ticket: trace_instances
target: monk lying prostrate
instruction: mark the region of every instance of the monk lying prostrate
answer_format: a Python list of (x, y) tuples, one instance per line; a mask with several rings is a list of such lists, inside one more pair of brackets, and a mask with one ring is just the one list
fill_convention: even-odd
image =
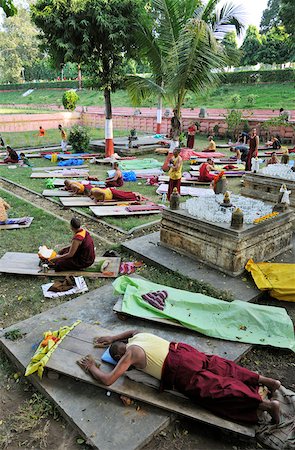
[(56, 257), (50, 260), (49, 265), (50, 267), (55, 269), (55, 271), (77, 270), (81, 270), (86, 268), (92, 265), (95, 260), (95, 256), (94, 243), (89, 233), (81, 227), (81, 223), (79, 219), (73, 217), (70, 223), (73, 234), (72, 242), (70, 246), (62, 249)]
[(75, 181), (65, 180), (64, 183), (65, 190), (72, 192), (75, 195), (80, 195), (84, 194), (85, 188), (84, 184), (80, 183), (81, 182)]
[(112, 201), (110, 200), (125, 201), (142, 201), (144, 197), (140, 194), (136, 192), (126, 191), (119, 190), (114, 188), (101, 188), (95, 187), (91, 189), (90, 193), (90, 197), (94, 199), (99, 202)]
[(110, 354), (118, 363), (112, 371), (107, 373), (99, 368), (91, 355), (85, 356), (77, 363), (101, 383), (108, 386), (112, 384), (132, 366), (160, 380), (161, 389), (171, 390), (175, 389), (193, 401), (219, 415), (233, 420), (254, 423), (258, 420), (257, 415), (259, 411), (267, 411), (271, 416), (274, 423), (279, 423), (280, 418), (279, 409), (279, 402), (275, 400), (263, 400), (259, 393), (259, 385), (265, 385), (271, 393), (280, 387), (281, 383), (277, 380), (265, 377), (239, 366), (233, 362), (214, 355), (207, 355), (184, 343), (171, 342), (149, 333), (142, 333), (132, 330), (113, 336), (98, 337), (94, 339), (94, 347), (110, 346)]

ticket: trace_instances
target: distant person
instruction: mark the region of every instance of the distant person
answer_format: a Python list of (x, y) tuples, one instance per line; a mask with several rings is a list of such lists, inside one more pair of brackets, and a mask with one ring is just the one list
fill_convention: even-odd
[(266, 162), (266, 166), (274, 164), (278, 164), (279, 162), (279, 160), (276, 155), (276, 152), (272, 152), (271, 155), (271, 156)]
[(20, 153), (20, 156), (19, 165), (23, 167), (32, 167), (32, 166), (28, 158), (29, 157), (26, 157), (25, 153)]
[(0, 147), (5, 147), (5, 144), (3, 139), (1, 135), (0, 137)]
[(246, 161), (246, 165), (245, 170), (247, 171), (251, 171), (252, 159), (252, 158), (256, 158), (258, 155), (259, 137), (258, 137), (256, 128), (253, 128), (251, 133), (250, 135), (249, 146), (249, 150)]
[(93, 240), (88, 231), (82, 228), (80, 220), (76, 218), (72, 218), (70, 223), (73, 234), (72, 242), (70, 246), (62, 249), (56, 257), (50, 260), (50, 266), (56, 271), (79, 270), (85, 269), (93, 264), (95, 260), (95, 253), (94, 244)]
[(11, 163), (15, 164), (18, 163), (19, 159), (16, 151), (9, 146), (6, 147), (7, 156), (4, 160), (4, 163)]
[(115, 173), (113, 177), (110, 177), (106, 179), (106, 187), (120, 187), (124, 185), (123, 176), (121, 170), (119, 169), (119, 165), (116, 161), (114, 164), (114, 167)]
[(179, 148), (175, 148), (173, 154), (173, 158), (170, 160), (169, 165), (170, 168), (168, 173), (169, 177), (169, 181), (167, 197), (168, 201), (170, 201), (170, 197), (175, 187), (180, 195), (181, 180), (182, 174), (182, 167), (183, 163), (182, 159), (180, 155), (180, 150)]
[(266, 146), (271, 148), (275, 150), (279, 150), (281, 148), (281, 144), (280, 140), (276, 137), (275, 136), (271, 136), (271, 140), (266, 143)]
[(41, 126), (40, 125), (39, 130), (38, 136), (43, 137), (45, 136), (45, 129)]
[(216, 144), (214, 140), (213, 141), (213, 136), (209, 136), (208, 139), (209, 143), (208, 147), (203, 150), (203, 152), (215, 152), (216, 150)]
[(197, 127), (194, 122), (195, 121), (191, 121), (188, 127), (187, 148), (193, 149), (194, 148), (195, 136), (197, 131)]
[(291, 117), (291, 113), (289, 111), (285, 111), (284, 108), (280, 108), (279, 113), (280, 111), (280, 116), (287, 122), (289, 121)]
[(61, 146), (62, 152), (65, 152), (67, 148), (67, 135), (61, 124), (59, 125), (58, 126), (59, 131), (60, 129), (61, 135)]
[(210, 182), (214, 180), (215, 175), (210, 173), (210, 172), (215, 170), (215, 167), (214, 162), (212, 158), (207, 158), (207, 162), (202, 163), (199, 170), (199, 181), (206, 182)]

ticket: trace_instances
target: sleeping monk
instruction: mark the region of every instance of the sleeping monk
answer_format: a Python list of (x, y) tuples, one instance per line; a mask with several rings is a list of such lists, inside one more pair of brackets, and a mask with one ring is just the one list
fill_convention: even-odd
[(50, 267), (54, 268), (56, 272), (57, 271), (76, 270), (81, 270), (86, 268), (92, 265), (95, 260), (95, 256), (94, 243), (89, 233), (85, 229), (81, 228), (80, 220), (76, 218), (72, 218), (70, 223), (73, 234), (72, 242), (70, 246), (62, 249), (56, 257), (50, 260)]
[(119, 187), (123, 186), (124, 182), (123, 181), (123, 176), (121, 170), (119, 169), (119, 165), (116, 161), (114, 164), (114, 167), (115, 173), (113, 177), (110, 177), (106, 179), (106, 187)]
[(127, 191), (123, 191), (113, 188), (101, 188), (95, 187), (91, 189), (90, 193), (90, 197), (98, 201), (99, 202), (105, 202), (113, 200), (116, 201), (141, 201), (143, 197), (142, 196), (142, 195), (136, 192)]
[(142, 333), (132, 330), (113, 336), (98, 337), (94, 339), (94, 346), (98, 347), (111, 346), (109, 350), (112, 358), (119, 362), (112, 371), (107, 373), (101, 370), (90, 354), (78, 361), (79, 365), (101, 383), (108, 386), (112, 384), (132, 366), (160, 380), (161, 390), (176, 390), (192, 400), (215, 413), (230, 419), (251, 423), (255, 423), (258, 419), (257, 415), (258, 411), (268, 411), (272, 417), (274, 423), (279, 423), (279, 402), (275, 400), (263, 400), (259, 393), (259, 385), (264, 385), (272, 392), (279, 388), (281, 384), (278, 380), (265, 377), (241, 367), (233, 362), (214, 355), (207, 355), (184, 343), (169, 342), (159, 337), (149, 333)]

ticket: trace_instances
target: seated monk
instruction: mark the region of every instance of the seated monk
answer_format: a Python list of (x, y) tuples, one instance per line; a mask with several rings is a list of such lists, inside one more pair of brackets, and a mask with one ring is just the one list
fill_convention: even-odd
[(94, 243), (89, 233), (85, 230), (81, 228), (80, 220), (76, 218), (72, 218), (71, 223), (70, 221), (72, 231), (74, 235), (72, 239), (71, 246), (62, 249), (55, 258), (51, 259), (49, 265), (57, 271), (77, 270), (81, 270), (86, 268), (92, 265), (95, 260), (95, 256)]
[(99, 202), (105, 202), (113, 200), (116, 201), (141, 201), (143, 197), (142, 196), (141, 194), (135, 192), (127, 191), (123, 191), (113, 188), (101, 188), (95, 187), (91, 189), (90, 193), (90, 197), (94, 199)]
[(18, 163), (19, 159), (17, 154), (15, 150), (14, 150), (9, 146), (6, 147), (7, 156), (4, 160), (4, 163), (14, 163), (12, 164)]
[(271, 155), (271, 156), (266, 162), (266, 166), (273, 164), (278, 164), (279, 162), (279, 160), (276, 155), (276, 152), (272, 152)]
[(85, 188), (84, 184), (81, 183), (77, 181), (64, 180), (65, 190), (72, 192), (75, 195), (80, 195), (84, 194)]
[(10, 209), (10, 206), (4, 199), (0, 198), (0, 223), (5, 223), (7, 221), (8, 217), (7, 210)]
[(119, 165), (116, 161), (114, 164), (114, 167), (115, 173), (113, 177), (110, 177), (106, 179), (106, 187), (119, 187), (123, 186), (124, 182), (123, 183), (123, 178), (121, 170), (119, 169)]
[(213, 136), (209, 136), (208, 139), (209, 143), (208, 147), (203, 150), (203, 152), (215, 152), (216, 150), (216, 144), (214, 140), (213, 141)]
[(209, 181), (211, 182), (214, 178), (215, 175), (210, 173), (211, 170), (212, 172), (215, 168), (214, 163), (212, 158), (207, 158), (207, 162), (202, 163), (199, 170), (199, 178), (198, 176), (199, 181), (204, 181), (202, 182)]
[(274, 423), (279, 423), (279, 402), (275, 400), (263, 400), (259, 393), (259, 385), (265, 385), (272, 393), (282, 384), (277, 380), (260, 375), (240, 366), (229, 360), (213, 355), (207, 355), (184, 343), (169, 342), (162, 338), (146, 332), (142, 333), (132, 330), (113, 336), (98, 337), (94, 339), (94, 346), (99, 347), (111, 345), (109, 350), (112, 358), (118, 362), (111, 372), (105, 372), (100, 369), (90, 354), (76, 362), (87, 372), (100, 382), (108, 386), (112, 384), (132, 366), (160, 380), (160, 390), (176, 390), (196, 403), (217, 414), (232, 420), (254, 423), (258, 421), (258, 411), (268, 411), (272, 417)]

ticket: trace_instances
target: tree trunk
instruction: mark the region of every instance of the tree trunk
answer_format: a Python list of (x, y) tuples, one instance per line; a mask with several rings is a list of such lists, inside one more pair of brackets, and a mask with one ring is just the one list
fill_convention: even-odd
[(106, 117), (105, 124), (105, 156), (108, 157), (114, 154), (113, 132), (112, 115), (111, 97), (111, 93), (110, 89), (106, 88), (104, 89), (105, 107), (105, 113)]
[(160, 94), (158, 97), (157, 114), (157, 122), (156, 133), (159, 134), (161, 133), (162, 114), (162, 97)]
[(81, 67), (79, 63), (78, 66), (78, 89), (81, 90), (82, 88), (82, 78)]

